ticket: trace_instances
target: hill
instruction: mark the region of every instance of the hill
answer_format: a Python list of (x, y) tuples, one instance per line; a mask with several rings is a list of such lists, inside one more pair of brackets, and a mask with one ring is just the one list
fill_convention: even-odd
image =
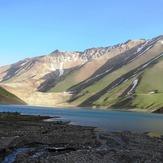
[(13, 94), (4, 89), (5, 88), (0, 87), (0, 104), (18, 104), (25, 105), (25, 102), (24, 102)]

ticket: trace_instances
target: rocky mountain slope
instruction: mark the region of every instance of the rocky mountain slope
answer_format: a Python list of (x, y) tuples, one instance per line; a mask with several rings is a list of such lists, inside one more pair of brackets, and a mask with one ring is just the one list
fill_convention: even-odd
[(78, 106), (101, 107), (109, 108), (110, 107), (121, 107), (140, 108), (154, 110), (163, 106), (163, 102), (161, 102), (162, 95), (162, 78), (161, 76), (163, 63), (162, 59), (163, 53), (163, 35), (147, 40), (143, 39), (137, 40), (129, 40), (119, 45), (88, 49), (83, 52), (61, 52), (57, 50), (48, 55), (32, 58), (28, 58), (11, 65), (0, 67), (0, 85), (13, 93), (31, 105), (65, 105)]

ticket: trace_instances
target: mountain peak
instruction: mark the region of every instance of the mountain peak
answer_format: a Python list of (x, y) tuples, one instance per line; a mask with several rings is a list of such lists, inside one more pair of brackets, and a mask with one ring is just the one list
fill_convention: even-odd
[(54, 51), (50, 53), (50, 55), (53, 54), (57, 54), (61, 52), (57, 49), (55, 50)]

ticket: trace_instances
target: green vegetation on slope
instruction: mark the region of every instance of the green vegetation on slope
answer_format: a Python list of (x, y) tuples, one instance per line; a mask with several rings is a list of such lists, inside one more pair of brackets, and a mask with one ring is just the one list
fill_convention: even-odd
[(140, 108), (144, 109), (155, 110), (160, 108), (163, 107), (163, 93), (160, 93), (156, 94), (137, 94), (135, 98), (133, 100), (131, 106), (135, 108)]
[[(132, 62), (128, 63), (130, 64), (125, 65), (122, 67), (118, 69), (107, 75), (98, 81), (94, 84), (88, 87), (81, 91), (82, 92), (96, 93), (102, 90), (103, 89), (112, 82), (122, 75), (123, 75), (132, 70), (147, 62), (152, 59), (159, 55), (163, 50), (163, 48), (159, 48), (156, 46), (154, 46), (153, 49), (152, 49), (148, 51), (148, 55), (143, 55), (138, 58)], [(84, 97), (81, 98), (84, 99)]]
[[(162, 70), (163, 64), (163, 60), (160, 59), (160, 60), (153, 65), (144, 70), (142, 74), (141, 75), (141, 80), (137, 87), (136, 87), (135, 91), (136, 92), (131, 95), (123, 97), (118, 97), (119, 93), (121, 93), (131, 84), (134, 79), (131, 79), (125, 83), (122, 84), (115, 88), (109, 93), (108, 93), (103, 96), (98, 100), (95, 102), (94, 103), (94, 104), (104, 106), (119, 106), (121, 105), (122, 107), (126, 106), (126, 107), (143, 109), (154, 110), (158, 109), (162, 107), (163, 107), (163, 88), (162, 84), (163, 80), (163, 76), (159, 74), (163, 74), (163, 68)], [(131, 98), (132, 96), (132, 100)]]
[(136, 95), (132, 102), (131, 106), (137, 108), (147, 109), (152, 110), (158, 109), (162, 107), (163, 107), (163, 83), (163, 78), (162, 73), (163, 75), (163, 68), (162, 70), (163, 64), (163, 60), (161, 59), (159, 60), (151, 67), (147, 69), (146, 69), (142, 75), (142, 77), (141, 81), (137, 87), (135, 91), (135, 95)]
[(77, 73), (77, 71), (81, 68), (78, 68), (70, 72), (65, 74), (61, 77), (60, 82), (58, 82), (56, 86), (50, 89), (48, 92), (63, 92), (67, 90), (69, 88), (76, 84), (77, 84), (74, 79), (75, 79), (75, 77)]
[(133, 78), (129, 80), (114, 88), (109, 92), (100, 97), (98, 100), (93, 103), (93, 104), (98, 106), (99, 104), (99, 106), (110, 107), (114, 105), (127, 99), (129, 98), (127, 97), (120, 97), (122, 94), (127, 88), (134, 80), (136, 78)]
[[(156, 61), (148, 66), (147, 68), (136, 74), (136, 76), (121, 84), (117, 86), (110, 91), (101, 96), (100, 98), (95, 101), (92, 102), (92, 106), (99, 107), (105, 107), (107, 108), (112, 106), (117, 107), (139, 108), (153, 110), (158, 109), (163, 106), (162, 98), (163, 96), (162, 91), (163, 93), (163, 88), (162, 84), (163, 80), (163, 76), (160, 74), (163, 74), (163, 61), (161, 58)], [(80, 93), (86, 93), (81, 97), (75, 100), (78, 104), (81, 100), (81, 103), (88, 98), (97, 93), (103, 89), (112, 82), (122, 75), (123, 75), (141, 65), (145, 63), (151, 59), (157, 56), (162, 50), (163, 49), (159, 49), (155, 52), (156, 48), (155, 50), (148, 51), (148, 56), (146, 55), (142, 55), (142, 56), (117, 70), (107, 75), (97, 82), (81, 91)], [(119, 96), (132, 84), (132, 83), (141, 72), (141, 79), (132, 95)], [(156, 93), (154, 94), (148, 94), (152, 92)]]
[(154, 91), (158, 90), (156, 91), (159, 92), (163, 92), (163, 74), (162, 76), (163, 72), (163, 60), (159, 60), (159, 62), (154, 65), (150, 68), (145, 70), (144, 72), (142, 76), (142, 77), (141, 81), (136, 90), (136, 94), (148, 93)]
[(22, 105), (26, 103), (24, 102), (16, 96), (13, 94), (4, 89), (5, 88), (0, 87), (0, 104), (22, 104)]

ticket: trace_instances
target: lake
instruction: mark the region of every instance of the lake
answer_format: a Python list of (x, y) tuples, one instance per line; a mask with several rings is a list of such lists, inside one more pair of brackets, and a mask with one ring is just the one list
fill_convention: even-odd
[(81, 125), (88, 126), (92, 126), (96, 127), (101, 128), (108, 132), (114, 132), (128, 130), (134, 132), (142, 133), (143, 132), (153, 132), (163, 134), (163, 115), (159, 114), (148, 113), (140, 112), (135, 112), (112, 110), (95, 110), (88, 108), (51, 108), (45, 107), (27, 106), (5, 105), (0, 105), (0, 112), (19, 112), (23, 114), (38, 115), (59, 116), (62, 118), (52, 118), (49, 120), (54, 120), (71, 121), (71, 124)]

